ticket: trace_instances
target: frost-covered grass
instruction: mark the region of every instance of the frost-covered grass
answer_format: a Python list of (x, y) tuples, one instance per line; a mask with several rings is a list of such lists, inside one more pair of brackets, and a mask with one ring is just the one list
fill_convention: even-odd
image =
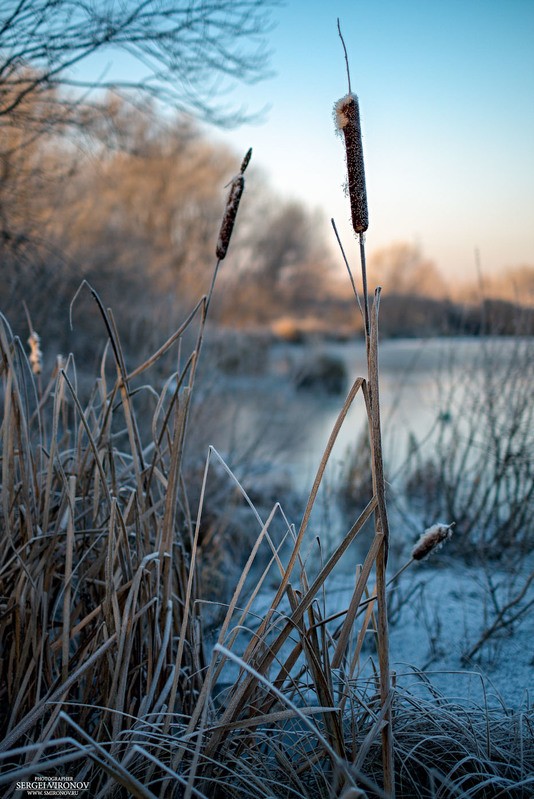
[[(33, 375), (23, 347), (4, 322), (2, 325), (1, 784), (7, 797), (17, 781), (32, 775), (70, 772), (78, 781), (89, 780), (94, 795), (278, 797), (383, 796), (380, 733), (388, 710), (393, 726), (394, 780), (399, 796), (530, 796), (533, 784), (532, 710), (506, 693), (513, 710), (489, 700), (484, 704), (484, 691), (470, 697), (477, 701), (459, 703), (450, 697), (459, 693), (466, 678), (453, 677), (459, 691), (440, 695), (433, 681), (412, 672), (398, 661), (413, 662), (422, 633), (428, 653), (451, 649), (450, 630), (458, 628), (447, 604), (445, 572), (419, 571), (437, 590), (451, 628), (432, 625), (436, 608), (417, 591), (408, 594), (392, 631), (393, 670), (399, 673), (385, 705), (379, 694), (375, 562), (381, 539), (371, 529), (377, 500), (371, 495), (365, 510), (329, 556), (306, 530), (307, 513), (298, 533), (276, 503), (269, 514), (260, 517), (234, 475), (214, 450), (201, 480), (198, 505), (187, 505), (187, 472), (181, 468), (193, 359), (186, 358), (170, 389), (170, 381), (158, 395), (148, 380), (156, 358), (125, 374), (119, 341), (107, 316), (112, 346), (84, 408), (76, 392), (76, 371), (72, 360), (48, 384)], [(209, 542), (210, 516), (217, 510), (207, 504), (212, 479), (217, 481), (217, 497), (229, 492), (240, 496), (241, 514), (248, 514), (245, 570), (237, 570), (233, 594), (225, 597), (213, 640), (205, 641), (202, 620), (210, 617), (198, 573), (214, 553)], [(454, 570), (454, 579), (471, 621), (469, 574)], [(366, 536), (360, 567), (349, 542)], [(357, 400), (364, 384), (357, 380), (342, 411)], [(450, 659), (433, 659), (432, 670), (452, 669)], [(319, 468), (308, 510), (313, 503), (329, 450)], [(404, 591), (410, 570), (389, 591)], [(225, 551), (224, 530), (210, 543)], [(163, 350), (179, 345), (181, 328)], [(485, 695), (491, 698), (493, 687), (485, 682)]]

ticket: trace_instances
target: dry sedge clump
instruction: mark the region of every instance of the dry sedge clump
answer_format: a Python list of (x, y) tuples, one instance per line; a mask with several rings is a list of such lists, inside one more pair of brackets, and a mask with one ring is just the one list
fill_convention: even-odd
[(437, 548), (442, 546), (444, 542), (452, 537), (452, 529), (454, 522), (448, 525), (441, 523), (437, 523), (429, 528), (421, 535), (412, 551), (412, 556), (414, 560), (421, 560)]
[(239, 174), (234, 177), (232, 181), (224, 215), (221, 225), (216, 250), (216, 255), (219, 260), (223, 260), (226, 256), (230, 240), (233, 230), (241, 197), (243, 192), (245, 183), (243, 175), (249, 163), (252, 153), (252, 149), (249, 149), (242, 163)]
[(348, 188), (351, 207), (352, 222), (354, 231), (358, 234), (364, 233), (369, 226), (362, 141), (358, 99), (355, 94), (349, 93), (338, 101), (335, 105), (335, 119), (337, 128), (343, 133), (345, 142), (348, 178)]
[(30, 347), (29, 361), (32, 368), (33, 373), (37, 375), (41, 374), (42, 368), (42, 352), (40, 346), (40, 336), (34, 331), (32, 331), (28, 339), (28, 343)]

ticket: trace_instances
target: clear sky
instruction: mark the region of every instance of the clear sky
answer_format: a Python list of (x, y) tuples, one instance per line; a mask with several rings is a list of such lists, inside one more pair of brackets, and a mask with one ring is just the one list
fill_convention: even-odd
[(339, 16), (349, 55), (353, 91), (359, 95), (364, 141), (370, 222), (367, 238), (369, 251), (403, 239), (419, 244), (427, 256), (433, 258), (445, 276), (474, 277), (474, 249), (479, 248), (484, 273), (493, 273), (503, 267), (534, 262), (534, 0), (337, 0), (290, 0), (272, 12), (277, 25), (269, 37), (275, 76), (257, 85), (236, 90), (232, 98), (255, 111), (267, 103), (271, 106), (262, 124), (217, 134), (239, 152), (254, 147), (254, 162), (268, 174), (274, 187), (288, 197), (298, 197), (336, 220), (347, 248), (354, 248), (348, 222), (351, 212), (342, 188), (345, 178), (343, 141), (335, 135), (332, 114), (333, 103), (348, 91), (345, 64), (335, 20)]

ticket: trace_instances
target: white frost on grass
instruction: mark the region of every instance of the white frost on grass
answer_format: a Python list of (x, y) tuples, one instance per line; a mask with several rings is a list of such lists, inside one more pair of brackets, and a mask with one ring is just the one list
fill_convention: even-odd
[[(518, 708), (531, 705), (534, 694), (533, 644), (534, 638), (534, 614), (525, 615), (518, 625), (492, 637), (480, 650), (475, 662), (464, 664), (461, 657), (478, 638), (483, 629), (488, 625), (492, 609), (481, 569), (458, 564), (443, 566), (414, 566), (405, 572), (391, 589), (396, 595), (393, 604), (400, 598), (400, 606), (394, 611), (390, 628), (391, 669), (396, 673), (396, 684), (424, 697), (435, 688), (450, 701), (469, 706)], [(327, 584), (325, 614), (331, 615), (348, 607), (354, 587), (354, 576), (342, 572)], [(261, 590), (254, 604), (254, 617), (249, 616), (247, 627), (254, 629), (269, 607), (274, 592), (272, 587)], [(370, 677), (369, 661), (377, 662), (371, 624), (362, 653), (360, 677)], [(275, 615), (281, 628), (290, 612), (285, 599)], [(237, 677), (237, 671), (225, 669), (226, 679)], [(358, 633), (362, 614), (355, 621), (354, 638)], [(288, 655), (290, 644), (286, 644), (281, 656)], [(332, 623), (332, 631), (344, 619)], [(493, 573), (495, 578), (507, 576)], [(238, 652), (246, 643), (246, 635)]]

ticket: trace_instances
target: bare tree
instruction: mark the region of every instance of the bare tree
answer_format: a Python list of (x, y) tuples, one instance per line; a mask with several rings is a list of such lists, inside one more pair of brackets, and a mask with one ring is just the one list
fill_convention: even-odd
[[(81, 101), (86, 107), (90, 100), (88, 92), (96, 87), (118, 90), (140, 90), (182, 111), (193, 112), (218, 123), (228, 124), (244, 118), (241, 113), (218, 102), (220, 94), (238, 81), (253, 82), (266, 75), (267, 53), (265, 47), (265, 35), (270, 27), (269, 9), (277, 0), (216, 0), (208, 3), (195, 0), (42, 0), (2, 0), (0, 10), (0, 124), (15, 124), (21, 117), (28, 125), (28, 114), (19, 115), (28, 95), (45, 95), (49, 104), (48, 125), (64, 120)], [(135, 79), (109, 79), (104, 76), (96, 81), (77, 77), (75, 68), (92, 56), (103, 52), (127, 54), (141, 71)], [(78, 90), (69, 104), (64, 93), (50, 95), (50, 89), (71, 87)], [(29, 120), (41, 126), (42, 119)]]
[(248, 228), (238, 242), (243, 246), (241, 257), (244, 261), (244, 273), (238, 275), (239, 289), (242, 299), (247, 295), (245, 304), (259, 319), (266, 320), (288, 312), (294, 312), (297, 308), (310, 310), (325, 299), (325, 279), (331, 264), (324, 237), (326, 225), (321, 217), (295, 200), (282, 201), (263, 187), (258, 198), (253, 198), (249, 205)]
[(374, 252), (369, 260), (370, 279), (372, 283), (379, 284), (390, 294), (421, 296), (439, 298), (447, 297), (447, 289), (443, 279), (434, 262), (424, 256), (419, 247), (407, 242), (397, 242)]
[(97, 159), (86, 159), (78, 165), (77, 173), (63, 186), (54, 203), (58, 211), (48, 227), (71, 260), (102, 275), (111, 263), (114, 270), (129, 273), (142, 264), (145, 277), (162, 292), (176, 291), (179, 282), (181, 295), (196, 299), (199, 292), (208, 289), (213, 264), (215, 243), (224, 207), (225, 192), (221, 189), (238, 167), (237, 159), (221, 145), (212, 143), (191, 120), (180, 117), (165, 125), (158, 124), (158, 118), (147, 109), (144, 114), (113, 98), (107, 112), (102, 149), (93, 146)]
[[(27, 305), (34, 325), (65, 346), (69, 304), (82, 278), (88, 279), (106, 298), (126, 326), (150, 315), (152, 298), (167, 308), (180, 303), (194, 303), (208, 287), (225, 197), (222, 187), (236, 170), (239, 161), (221, 145), (212, 143), (192, 120), (180, 116), (162, 121), (149, 107), (142, 111), (112, 96), (89, 131), (90, 147), (81, 155), (78, 140), (37, 136), (31, 145), (14, 151), (2, 164), (0, 188), (0, 260), (1, 266), (0, 307), (18, 332), (26, 328), (23, 301)], [(158, 320), (164, 328), (164, 314), (160, 311)]]
[[(133, 250), (124, 242), (140, 241), (136, 265), (149, 247), (152, 267), (155, 253), (165, 258), (174, 244), (175, 271), (183, 270), (183, 253), (193, 260), (213, 226), (215, 181), (220, 195), (221, 173), (231, 174), (230, 158), (219, 155), (220, 169), (201, 163), (200, 149), (208, 160), (216, 158), (203, 141), (196, 146), (189, 141), (198, 137), (198, 129), (181, 122), (188, 115), (226, 125), (244, 120), (244, 114), (229, 103), (226, 94), (237, 81), (253, 82), (267, 75), (266, 35), (270, 28), (270, 14), (276, 0), (11, 0), (0, 0), (0, 262), (2, 266), (0, 309), (20, 318), (21, 298), (34, 307), (32, 314), (37, 324), (40, 309), (47, 303), (50, 314), (72, 291), (72, 283), (101, 262), (118, 270), (117, 250), (133, 274), (128, 258)], [(104, 74), (95, 81), (95, 56), (116, 59), (127, 79)], [(160, 102), (175, 110), (164, 118), (169, 130), (177, 123), (180, 130), (163, 142), (154, 112)], [(195, 181), (191, 151), (195, 151), (196, 179), (206, 192), (206, 181), (212, 180), (209, 202), (202, 204), (201, 192), (183, 186), (185, 180)], [(191, 243), (193, 221), (197, 224), (203, 241)], [(113, 186), (104, 182), (106, 174), (124, 190), (113, 195)], [(124, 153), (124, 164), (111, 155), (120, 150)], [(84, 253), (83, 246), (93, 235), (93, 246)], [(122, 100), (129, 97), (131, 114)], [(137, 219), (134, 235), (127, 237)], [(124, 193), (130, 179), (130, 194)]]

